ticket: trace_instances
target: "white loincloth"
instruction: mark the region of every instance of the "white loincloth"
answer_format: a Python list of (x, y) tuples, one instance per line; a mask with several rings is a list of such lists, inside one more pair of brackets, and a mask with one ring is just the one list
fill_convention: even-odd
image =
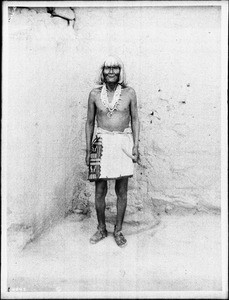
[(116, 131), (111, 132), (98, 127), (96, 135), (102, 139), (102, 153), (100, 163), (100, 174), (99, 179), (115, 179), (128, 176), (129, 177), (133, 176), (134, 164), (131, 157), (132, 153), (133, 143), (133, 138), (131, 128), (125, 128), (124, 132)]

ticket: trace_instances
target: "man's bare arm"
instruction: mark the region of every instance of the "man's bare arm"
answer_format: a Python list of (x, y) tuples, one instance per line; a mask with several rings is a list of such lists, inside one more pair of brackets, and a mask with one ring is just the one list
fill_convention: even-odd
[(92, 90), (89, 95), (88, 101), (87, 118), (85, 129), (86, 137), (86, 164), (89, 165), (89, 157), (91, 146), (92, 139), (94, 130), (95, 120), (96, 109), (95, 104), (95, 95), (93, 90)]
[(130, 90), (131, 96), (130, 94), (131, 100), (130, 105), (131, 121), (131, 125), (133, 133), (133, 137), (134, 145), (132, 153), (136, 158), (137, 159), (133, 161), (136, 162), (137, 162), (138, 158), (138, 152), (139, 138), (140, 128), (140, 124), (138, 116), (137, 99), (135, 91), (132, 89)]

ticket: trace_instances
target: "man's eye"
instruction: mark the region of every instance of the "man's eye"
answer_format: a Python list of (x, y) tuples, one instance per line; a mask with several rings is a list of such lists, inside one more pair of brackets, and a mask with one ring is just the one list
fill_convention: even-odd
[(104, 70), (107, 70), (105, 71), (110, 70), (112, 70), (110, 69), (117, 71), (119, 70), (119, 67), (105, 67)]

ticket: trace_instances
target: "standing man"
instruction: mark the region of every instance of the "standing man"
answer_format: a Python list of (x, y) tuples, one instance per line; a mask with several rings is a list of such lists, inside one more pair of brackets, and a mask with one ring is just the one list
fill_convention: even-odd
[[(107, 236), (105, 220), (105, 199), (107, 192), (107, 180), (111, 179), (115, 179), (115, 190), (117, 197), (117, 210), (116, 223), (113, 234), (116, 244), (121, 247), (126, 245), (127, 241), (121, 231), (125, 213), (127, 202), (128, 178), (133, 176), (134, 163), (138, 162), (139, 124), (136, 95), (134, 89), (126, 85), (125, 73), (123, 64), (119, 58), (109, 56), (101, 66), (98, 83), (101, 87), (93, 89), (89, 94), (86, 127), (86, 163), (89, 168), (89, 181), (95, 181), (95, 206), (97, 215), (98, 225), (96, 233), (90, 238), (90, 242), (94, 244), (98, 242)], [(95, 119), (97, 123), (97, 128), (94, 139), (92, 142), (95, 126)]]

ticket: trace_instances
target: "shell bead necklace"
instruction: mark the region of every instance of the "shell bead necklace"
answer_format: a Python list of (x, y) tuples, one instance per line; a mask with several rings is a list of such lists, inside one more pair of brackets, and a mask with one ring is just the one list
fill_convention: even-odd
[(117, 106), (118, 106), (121, 99), (121, 86), (119, 83), (115, 91), (113, 98), (111, 102), (109, 102), (108, 97), (106, 85), (104, 82), (101, 92), (101, 94), (100, 98), (103, 104), (107, 109), (108, 110), (107, 115), (108, 117), (112, 117), (114, 110), (117, 110)]

